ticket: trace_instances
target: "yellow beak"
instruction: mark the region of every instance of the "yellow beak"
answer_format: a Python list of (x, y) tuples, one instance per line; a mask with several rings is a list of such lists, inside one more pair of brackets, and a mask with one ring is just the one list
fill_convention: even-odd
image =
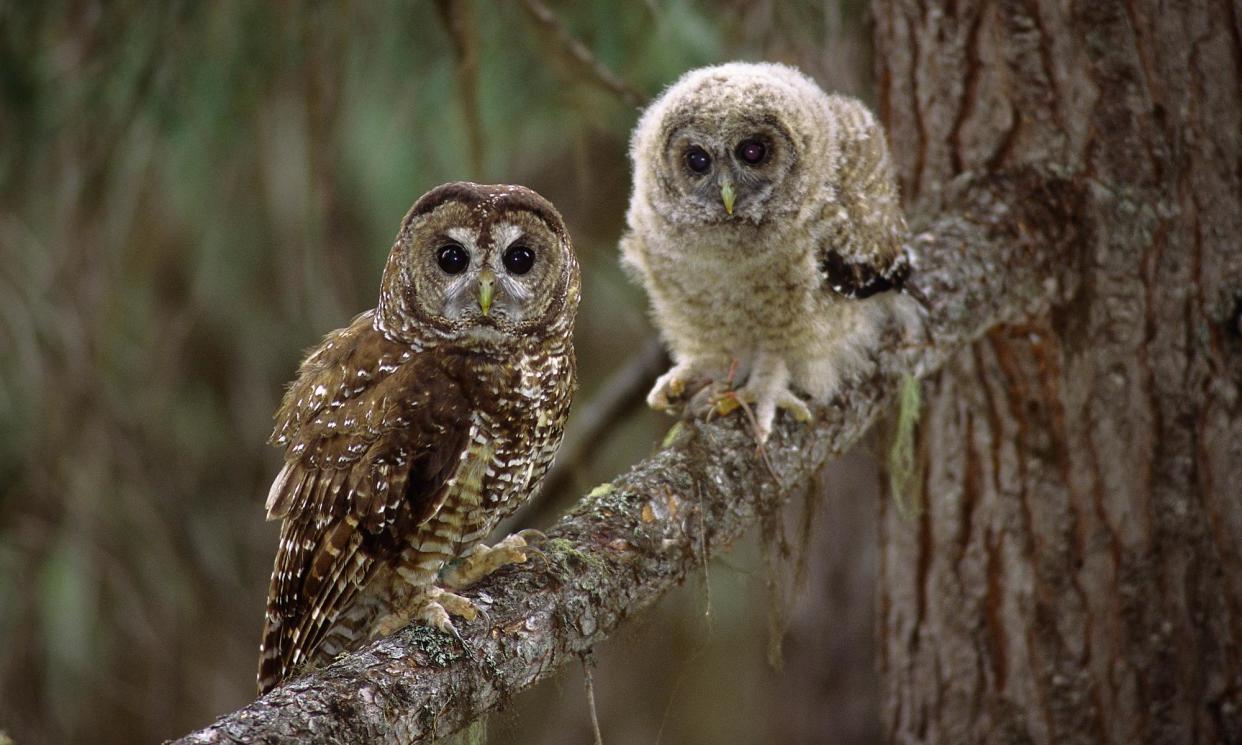
[(731, 181), (726, 180), (721, 187), (721, 197), (727, 214), (732, 215), (736, 194)]
[(479, 294), (478, 296), (479, 306), (484, 316), (488, 316), (491, 308), (494, 295), (494, 274), (489, 270), (483, 270), (480, 275), (479, 282)]

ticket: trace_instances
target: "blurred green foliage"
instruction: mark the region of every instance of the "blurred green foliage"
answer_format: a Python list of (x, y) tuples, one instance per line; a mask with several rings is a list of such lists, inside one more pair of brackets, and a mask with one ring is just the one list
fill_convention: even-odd
[[(113, 2), (0, 0), (0, 725), (22, 743), (148, 741), (177, 735), (249, 700), (275, 527), (264, 523), (260, 506), (279, 456), (264, 444), (279, 395), (305, 348), (374, 303), (382, 263), (403, 213), (418, 195), (440, 182), (461, 179), (526, 183), (553, 199), (565, 214), (585, 266), (584, 300), (578, 328), (582, 401), (650, 335), (641, 292), (621, 277), (614, 252), (628, 195), (627, 136), (639, 112), (597, 81), (518, 0), (455, 4), (470, 22), (454, 37), (437, 2)], [(564, 27), (633, 88), (651, 95), (688, 68), (738, 57), (792, 61), (835, 88), (860, 93), (865, 60), (859, 3), (586, 0), (552, 4)], [(589, 486), (651, 451), (667, 421), (635, 411), (580, 477)], [(636, 742), (653, 742), (674, 682), (698, 643), (687, 643), (662, 675), (669, 680), (635, 703), (648, 717), (630, 727)], [(505, 741), (579, 741), (587, 712), (576, 703), (561, 730), (537, 721), (503, 727)], [(745, 577), (732, 594), (716, 589), (715, 615), (735, 614), (737, 639), (757, 636), (749, 656), (761, 659), (763, 621), (748, 622)], [(746, 727), (665, 736), (665, 742), (755, 742), (758, 723)], [(685, 625), (664, 633), (668, 644), (704, 630), (692, 596), (660, 623)], [(597, 672), (597, 695), (606, 710), (610, 672)], [(693, 669), (728, 675), (727, 655)], [(477, 73), (462, 70), (461, 44), (477, 55)], [(553, 705), (544, 697), (522, 705), (535, 712)]]

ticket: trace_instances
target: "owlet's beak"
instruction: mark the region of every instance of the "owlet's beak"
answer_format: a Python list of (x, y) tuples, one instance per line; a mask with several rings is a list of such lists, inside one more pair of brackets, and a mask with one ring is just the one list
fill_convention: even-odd
[(725, 209), (728, 215), (732, 215), (735, 201), (736, 195), (732, 182), (726, 178), (721, 188), (721, 198)]
[(491, 308), (494, 295), (494, 274), (489, 270), (485, 269), (480, 273), (479, 282), (479, 292), (478, 296), (479, 306), (484, 316), (488, 316)]

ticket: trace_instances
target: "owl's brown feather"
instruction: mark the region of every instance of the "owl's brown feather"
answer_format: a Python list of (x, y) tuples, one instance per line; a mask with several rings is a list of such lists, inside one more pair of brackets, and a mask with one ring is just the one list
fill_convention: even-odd
[(304, 660), (317, 641), (367, 581), (374, 566), (400, 551), (399, 535), (433, 516), (446, 499), (445, 485), (457, 467), (466, 442), (468, 403), (454, 375), (462, 362), (453, 355), (414, 352), (375, 331), (370, 312), (328, 338), (305, 360), (278, 413), (273, 442), (286, 447), (286, 467), (269, 500), (269, 519), (285, 518), (272, 583), (264, 635), (260, 680), (277, 680)]

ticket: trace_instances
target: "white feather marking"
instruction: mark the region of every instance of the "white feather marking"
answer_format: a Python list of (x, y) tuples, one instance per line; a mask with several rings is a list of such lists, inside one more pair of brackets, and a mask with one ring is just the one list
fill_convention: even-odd
[(278, 474), (270, 487), (265, 506), (268, 521), (278, 517), (272, 514), (272, 509), (278, 499), (284, 490), (291, 475), (291, 464), (286, 463)]

